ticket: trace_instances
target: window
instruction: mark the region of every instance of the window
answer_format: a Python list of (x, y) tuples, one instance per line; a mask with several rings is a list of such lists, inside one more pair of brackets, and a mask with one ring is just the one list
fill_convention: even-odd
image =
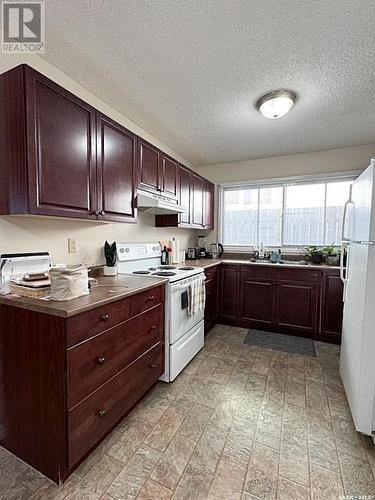
[(343, 207), (349, 195), (350, 185), (356, 176), (352, 175), (348, 177), (323, 179), (314, 181), (283, 181), (261, 185), (222, 187), (221, 210), (221, 239), (224, 245), (231, 247), (246, 247), (262, 245), (272, 247), (300, 247), (308, 245), (340, 244)]

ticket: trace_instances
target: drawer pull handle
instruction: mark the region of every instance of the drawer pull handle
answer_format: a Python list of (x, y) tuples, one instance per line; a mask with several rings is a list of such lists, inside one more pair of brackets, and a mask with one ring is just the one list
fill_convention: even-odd
[(151, 328), (151, 330), (156, 330), (157, 329), (157, 325), (152, 325)]
[(155, 298), (155, 296), (153, 295), (149, 295), (151, 296), (148, 296), (146, 300), (149, 301), (150, 300), (154, 300)]
[(152, 363), (151, 362), (150, 367), (154, 369), (155, 368), (158, 366), (154, 363)]
[(108, 321), (109, 317), (109, 315), (105, 314), (103, 315), (102, 315), (100, 319), (103, 321)]
[(102, 409), (100, 410), (98, 410), (98, 416), (101, 418), (103, 418), (106, 414), (107, 413), (106, 410)]
[(97, 364), (102, 365), (104, 364), (106, 360), (105, 357), (97, 357), (96, 360)]

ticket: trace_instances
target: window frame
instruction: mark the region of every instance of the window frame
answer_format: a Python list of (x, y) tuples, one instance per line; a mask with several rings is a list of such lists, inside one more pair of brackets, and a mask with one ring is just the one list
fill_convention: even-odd
[[(284, 230), (285, 209), (286, 197), (286, 187), (295, 184), (314, 184), (325, 183), (324, 204), (324, 238), (326, 229), (326, 218), (327, 184), (331, 182), (348, 180), (353, 182), (362, 172), (362, 170), (352, 170), (354, 171), (334, 172), (336, 173), (296, 176), (256, 180), (250, 181), (227, 182), (218, 184), (218, 241), (222, 241), (224, 218), (224, 193), (225, 189), (236, 189), (278, 187), (282, 186), (283, 190), (281, 222), (281, 237), (283, 240)], [(254, 250), (254, 245), (228, 245), (223, 242), (224, 247), (227, 251), (236, 252), (248, 252)], [(274, 245), (276, 246), (267, 245), (266, 247), (271, 249), (280, 248), (285, 251), (286, 249), (291, 253), (299, 253), (306, 245)], [(259, 205), (258, 207), (258, 220), (259, 218)]]

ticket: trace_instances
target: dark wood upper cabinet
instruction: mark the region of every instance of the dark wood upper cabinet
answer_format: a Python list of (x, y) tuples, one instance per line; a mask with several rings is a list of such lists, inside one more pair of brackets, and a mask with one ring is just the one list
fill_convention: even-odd
[(51, 81), (30, 68), (26, 66), (25, 73), (26, 107), (29, 192), (29, 205), (31, 213), (38, 214), (57, 215), (79, 217), (95, 217), (94, 211), (96, 206), (95, 133), (95, 110), (90, 106)]
[(180, 165), (179, 168), (179, 193), (178, 200), (179, 204), (186, 208), (186, 212), (179, 215), (179, 225), (189, 227), (191, 226), (191, 171), (188, 169)]
[(192, 172), (192, 227), (200, 228), (204, 228), (204, 218), (203, 220), (204, 212), (203, 208), (204, 196), (203, 198), (204, 190), (204, 179), (198, 175)]
[(160, 152), (158, 149), (142, 139), (139, 139), (138, 143), (139, 163), (139, 188), (155, 193), (159, 193), (162, 188), (162, 174)]
[(343, 285), (338, 270), (325, 270), (323, 273), (322, 287), (321, 306), (321, 322), (320, 335), (328, 336), (334, 339), (340, 337), (342, 330), (343, 308)]
[(178, 191), (178, 162), (175, 160), (165, 155), (162, 155), (161, 162), (162, 168), (161, 172), (162, 176), (161, 175), (162, 180), (161, 191), (163, 195), (173, 199), (177, 199)]
[(125, 222), (135, 222), (137, 217), (136, 202), (137, 188), (168, 198), (185, 206), (187, 210), (184, 215), (170, 214), (155, 217), (156, 226), (188, 227), (213, 229), (214, 186), (203, 178), (182, 166), (174, 159), (143, 139), (137, 136), (48, 78), (26, 65), (22, 64), (0, 75), (0, 215), (30, 214)]
[(107, 220), (136, 222), (135, 194), (137, 182), (136, 163), (136, 136), (132, 133), (109, 118), (99, 113), (97, 113), (97, 169), (98, 191), (98, 206), (99, 214)]
[(205, 229), (214, 229), (214, 193), (215, 185), (205, 179), (204, 184), (204, 203), (203, 207), (204, 211), (203, 222)]
[(104, 117), (91, 106), (27, 65), (21, 65), (0, 76), (0, 146), (0, 171), (0, 214), (33, 214), (101, 220), (135, 221), (136, 157), (136, 136), (108, 118)]

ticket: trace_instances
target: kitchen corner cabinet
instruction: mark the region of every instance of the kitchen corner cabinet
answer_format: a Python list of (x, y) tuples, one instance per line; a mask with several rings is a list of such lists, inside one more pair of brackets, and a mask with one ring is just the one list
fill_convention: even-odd
[(219, 266), (215, 266), (204, 270), (206, 278), (205, 284), (206, 290), (206, 300), (204, 320), (205, 326), (205, 334), (207, 334), (217, 321), (218, 313), (218, 302), (219, 298), (218, 296), (219, 290)]
[(47, 215), (96, 220), (117, 220), (134, 222), (136, 217), (135, 204), (136, 158), (135, 154), (136, 136), (99, 113), (91, 106), (28, 66), (22, 65), (0, 75), (0, 213), (6, 215), (23, 214)]

